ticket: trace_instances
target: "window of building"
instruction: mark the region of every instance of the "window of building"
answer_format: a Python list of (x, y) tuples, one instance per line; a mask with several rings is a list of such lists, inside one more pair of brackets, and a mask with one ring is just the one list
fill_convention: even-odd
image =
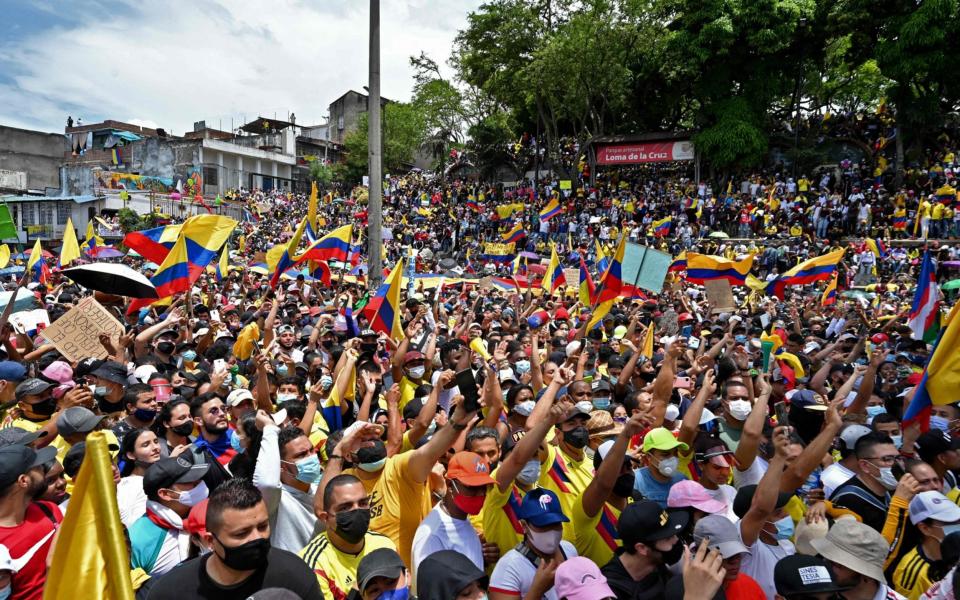
[(72, 202), (60, 202), (58, 206), (57, 217), (57, 225), (66, 225), (68, 220), (71, 215), (72, 211)]
[(20, 203), (21, 211), (21, 225), (24, 226), (37, 224), (35, 209), (36, 203), (30, 202)]
[(205, 166), (203, 169), (203, 178), (205, 186), (219, 186), (218, 178), (219, 170), (217, 167), (212, 167)]
[(40, 216), (40, 222), (37, 224), (44, 225), (53, 225), (56, 218), (55, 212), (56, 214), (57, 203), (53, 202), (39, 202)]
[(344, 117), (339, 115), (338, 120), (338, 129), (343, 131), (344, 127)]

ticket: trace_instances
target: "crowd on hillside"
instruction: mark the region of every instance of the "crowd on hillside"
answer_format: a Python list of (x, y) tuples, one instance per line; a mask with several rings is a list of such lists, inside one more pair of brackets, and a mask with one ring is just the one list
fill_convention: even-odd
[[(924, 184), (892, 192), (855, 164), (798, 177), (757, 174), (713, 187), (678, 178), (658, 179), (645, 169), (610, 171), (567, 187), (558, 179), (503, 187), (410, 173), (385, 182), (383, 249), (368, 247), (365, 191), (336, 189), (317, 201), (320, 234), (353, 223), (352, 256), (328, 284), (295, 273), (275, 288), (250, 266), (273, 246), (288, 241), (309, 209), (308, 196), (257, 190), (236, 192), (249, 211), (231, 243), (235, 268), (220, 279), (209, 273), (171, 304), (125, 314), (129, 299), (96, 294), (126, 327), (98, 356), (69, 360), (37, 333), (1, 329), (0, 402), (6, 411), (0, 435), (0, 598), (40, 600), (48, 581), (68, 582), (72, 574), (47, 571), (61, 536), (91, 434), (105, 433), (114, 474), (117, 516), (126, 534), (131, 584), (138, 599), (354, 598), (623, 600), (628, 599), (953, 599), (960, 557), (960, 405), (936, 404), (920, 418), (904, 419), (932, 350), (908, 320), (926, 250), (935, 260), (934, 279), (945, 284), (958, 257), (953, 243), (884, 247), (896, 238), (951, 238), (957, 233), (956, 196), (945, 198), (954, 162), (941, 155), (942, 169)], [(679, 255), (692, 250), (733, 260), (753, 255), (752, 276), (768, 282), (804, 259), (846, 246), (837, 298), (827, 303), (822, 282), (787, 289), (783, 300), (744, 285), (732, 288), (736, 307), (714, 307), (703, 286), (688, 281), (683, 268), (670, 272), (660, 294), (642, 290), (619, 298), (594, 328), (587, 326), (601, 307), (582, 301), (575, 281), (548, 295), (529, 270), (521, 286), (513, 262), (489, 263), (487, 248), (519, 225), (524, 233), (512, 250), (533, 266), (558, 246), (564, 266), (597, 270), (623, 237)], [(388, 268), (416, 249), (415, 273), (444, 276), (447, 284), (404, 284), (399, 303), (383, 311), (384, 295), (368, 288), (367, 256), (380, 251)], [(69, 281), (51, 266), (51, 280), (29, 285), (54, 321), (92, 292)], [(481, 286), (478, 277), (494, 272), (516, 286)], [(396, 315), (403, 335), (390, 334), (386, 315)], [(546, 221), (538, 217), (552, 203), (564, 210)], [(954, 292), (942, 292), (944, 315)], [(908, 229), (893, 227), (902, 210)]]

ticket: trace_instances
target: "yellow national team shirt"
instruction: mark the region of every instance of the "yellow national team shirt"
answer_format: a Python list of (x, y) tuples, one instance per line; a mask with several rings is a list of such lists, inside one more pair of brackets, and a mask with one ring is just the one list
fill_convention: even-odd
[[(404, 375), (399, 384), (400, 392), (401, 394), (398, 406), (398, 410), (402, 411), (406, 404), (413, 399), (416, 390), (421, 384), (414, 383)], [(423, 383), (429, 383), (429, 379), (425, 378)]]
[[(522, 527), (516, 515), (524, 493), (512, 482), (506, 491), (500, 491), (499, 486), (493, 484), (488, 489), (481, 514), (481, 529), (485, 538), (488, 543), (495, 543), (499, 547), (501, 557), (521, 542), (523, 537)], [(490, 475), (496, 480), (496, 470)]]
[[(542, 464), (540, 477), (538, 482), (539, 486), (552, 491), (556, 493), (561, 503), (564, 515), (570, 517), (574, 499), (586, 489), (593, 477), (593, 469), (592, 460), (586, 458), (585, 453), (583, 459), (578, 461), (568, 456), (552, 444), (547, 444), (548, 459)], [(564, 538), (569, 540), (574, 538), (572, 521), (563, 524)]]
[(370, 530), (383, 534), (390, 538), (396, 546), (399, 554), (407, 565), (411, 565), (411, 548), (416, 529), (432, 508), (428, 482), (416, 483), (409, 471), (409, 461), (414, 452), (405, 452), (388, 458), (386, 463), (370, 493), (371, 519)]
[(339, 551), (328, 538), (326, 533), (321, 533), (307, 544), (298, 554), (316, 575), (324, 599), (345, 600), (356, 583), (357, 568), (361, 559), (372, 551), (383, 548), (396, 549), (392, 541), (387, 537), (378, 533), (368, 532), (365, 536), (363, 549), (358, 555)]
[(616, 550), (622, 544), (617, 534), (617, 525), (621, 510), (605, 502), (599, 512), (593, 517), (587, 516), (583, 508), (583, 494), (579, 494), (574, 501), (569, 516), (574, 533), (574, 537), (568, 540), (574, 544), (579, 555), (587, 557), (598, 565), (605, 565), (612, 559)]
[(905, 554), (895, 569), (892, 579), (894, 590), (903, 595), (909, 600), (918, 600), (932, 584), (928, 576), (928, 571), (931, 560), (922, 553), (922, 548), (918, 546)]

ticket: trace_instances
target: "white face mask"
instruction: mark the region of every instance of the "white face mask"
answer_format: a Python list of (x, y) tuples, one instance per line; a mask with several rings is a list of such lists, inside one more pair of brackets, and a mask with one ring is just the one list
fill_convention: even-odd
[(879, 471), (879, 476), (874, 476), (886, 489), (893, 490), (897, 488), (898, 482), (894, 475), (891, 467), (877, 467)]
[(735, 400), (728, 403), (728, 411), (730, 416), (739, 421), (743, 421), (746, 420), (752, 410), (752, 405), (747, 400)]
[(530, 543), (535, 549), (544, 554), (549, 555), (553, 555), (559, 546), (562, 536), (562, 530), (551, 530), (540, 532), (535, 531), (531, 528), (527, 528), (527, 534)]
[(205, 483), (201, 481), (193, 488), (189, 490), (179, 491), (178, 502), (185, 506), (192, 507), (199, 503), (208, 497), (208, 489)]
[(678, 457), (671, 457), (660, 460), (657, 465), (657, 469), (664, 477), (670, 477), (675, 474), (679, 465), (679, 461)]
[(425, 373), (425, 366), (421, 365), (408, 369), (408, 373), (411, 378), (415, 379), (419, 379), (423, 377)]

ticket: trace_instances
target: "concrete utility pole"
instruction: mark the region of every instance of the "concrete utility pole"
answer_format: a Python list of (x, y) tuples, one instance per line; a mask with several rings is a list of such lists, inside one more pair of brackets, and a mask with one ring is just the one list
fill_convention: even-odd
[(368, 128), (369, 192), (368, 197), (368, 215), (369, 219), (368, 240), (368, 278), (371, 287), (375, 290), (383, 278), (383, 268), (381, 256), (382, 238), (382, 174), (381, 129), (380, 72), (380, 0), (370, 0), (369, 67)]

